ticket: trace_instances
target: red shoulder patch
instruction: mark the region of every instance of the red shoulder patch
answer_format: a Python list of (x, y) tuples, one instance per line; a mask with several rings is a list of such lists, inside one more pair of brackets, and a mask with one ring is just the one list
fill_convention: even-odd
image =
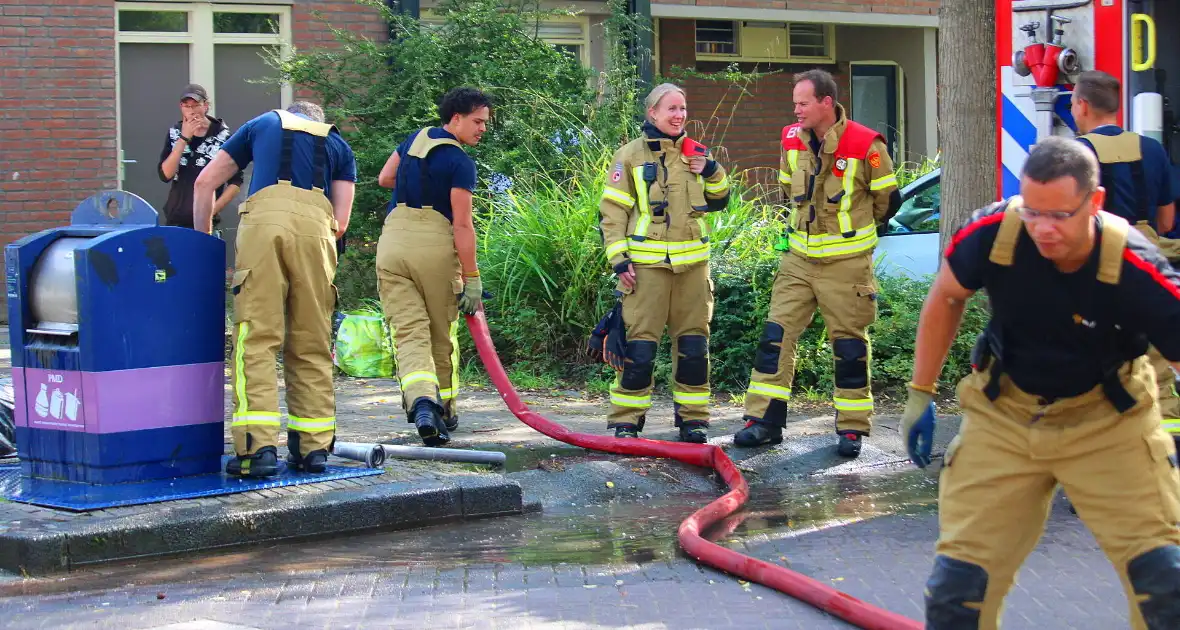
[(875, 169), (880, 168), (881, 164), (881, 160), (879, 152), (874, 151), (868, 156), (867, 160), (871, 167)]

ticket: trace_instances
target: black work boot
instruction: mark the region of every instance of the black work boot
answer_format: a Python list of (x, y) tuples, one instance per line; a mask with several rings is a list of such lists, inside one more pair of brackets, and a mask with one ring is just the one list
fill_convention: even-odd
[(448, 432), (453, 431), (458, 428), (459, 420), (459, 416), (455, 414), (444, 416), (444, 424)]
[(679, 438), (682, 442), (702, 444), (707, 443), (707, 424), (697, 421), (683, 421), (679, 427)]
[(859, 456), (862, 447), (863, 439), (866, 435), (862, 432), (853, 430), (838, 431), (840, 437), (837, 449), (838, 455), (849, 458), (855, 458)]
[(747, 425), (733, 437), (735, 446), (748, 448), (768, 444), (780, 444), (783, 440), (781, 427), (769, 424), (757, 419), (746, 417)]
[(431, 447), (441, 446), (449, 442), (450, 437), (442, 418), (442, 408), (430, 399), (422, 398), (415, 403), (410, 413), (410, 419), (415, 425), (417, 430), (425, 445)]
[(296, 451), (289, 453), (288, 458), (288, 462), (295, 470), (318, 474), (326, 471), (327, 461), (328, 454), (326, 450), (320, 449), (310, 453), (305, 457), (299, 457)]
[(272, 477), (278, 475), (278, 465), (277, 448), (273, 446), (267, 446), (258, 450), (255, 454), (248, 456), (236, 456), (227, 463), (226, 471), (228, 475), (241, 477), (258, 478)]
[(619, 424), (614, 427), (615, 431), (615, 438), (638, 438), (639, 429), (634, 424)]

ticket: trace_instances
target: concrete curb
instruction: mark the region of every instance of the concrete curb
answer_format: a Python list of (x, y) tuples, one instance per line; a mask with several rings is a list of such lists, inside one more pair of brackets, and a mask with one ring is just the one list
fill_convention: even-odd
[(285, 496), (273, 499), (260, 495), (246, 504), (197, 507), (60, 523), (51, 531), (24, 529), (0, 533), (0, 569), (27, 575), (47, 574), (80, 566), (141, 557), (187, 553), (241, 545), (307, 537), (341, 535), (381, 529), (402, 529), (452, 520), (520, 514), (525, 510), (520, 483), (500, 477), (471, 476), (445, 481), (382, 483), (360, 488), (335, 489), (311, 495)]

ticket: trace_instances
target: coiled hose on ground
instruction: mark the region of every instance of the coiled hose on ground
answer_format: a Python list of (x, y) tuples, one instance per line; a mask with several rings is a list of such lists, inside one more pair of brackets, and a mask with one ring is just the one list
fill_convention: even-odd
[(867, 603), (802, 574), (730, 550), (702, 538), (700, 533), (737, 511), (748, 500), (748, 486), (741, 473), (720, 447), (714, 445), (656, 441), (645, 439), (619, 439), (612, 436), (576, 433), (530, 410), (522, 401), (509, 380), (494, 347), (484, 313), (480, 311), (466, 319), (483, 364), (505, 404), (520, 421), (550, 438), (579, 447), (610, 453), (665, 458), (715, 470), (730, 489), (727, 493), (694, 513), (679, 526), (678, 535), (679, 543), (689, 555), (710, 566), (780, 591), (866, 630), (921, 630), (924, 626), (917, 621)]

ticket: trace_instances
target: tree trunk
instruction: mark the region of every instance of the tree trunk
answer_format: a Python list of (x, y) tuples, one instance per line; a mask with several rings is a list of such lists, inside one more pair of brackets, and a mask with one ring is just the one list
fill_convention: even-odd
[(956, 230), (963, 226), (974, 210), (997, 200), (997, 178), (995, 30), (995, 4), (993, 0), (942, 0), (939, 15), (938, 51), (939, 133), (942, 155), (940, 244), (943, 251)]

